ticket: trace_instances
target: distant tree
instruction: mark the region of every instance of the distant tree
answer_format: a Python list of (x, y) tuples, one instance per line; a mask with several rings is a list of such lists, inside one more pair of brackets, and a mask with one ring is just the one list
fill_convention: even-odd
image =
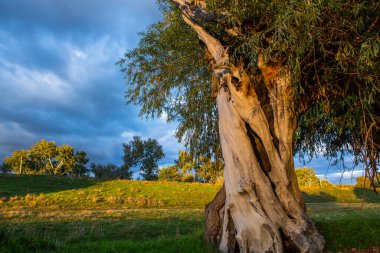
[[(212, 159), (208, 157), (204, 156), (199, 156), (196, 160), (191, 153), (186, 151), (180, 150), (178, 153), (178, 158), (173, 166), (175, 167), (181, 178), (191, 178), (188, 176), (189, 174), (193, 175), (193, 180), (196, 180), (204, 182), (213, 182), (222, 181), (222, 177), (224, 165), (223, 161), (219, 159)], [(192, 180), (188, 179), (183, 179), (186, 180)]]
[(123, 146), (124, 155), (123, 156), (123, 164), (120, 169), (120, 178), (122, 178), (131, 179), (132, 175), (132, 173), (131, 169), (136, 166), (140, 163), (144, 155), (144, 144), (140, 137), (138, 136), (134, 136), (132, 140), (127, 143), (124, 143)]
[(148, 138), (150, 139), (143, 141), (144, 151), (142, 161), (141, 159), (140, 175), (143, 176), (145, 180), (157, 180), (158, 176), (158, 161), (162, 159), (165, 155), (163, 151), (162, 146), (158, 144), (157, 140)]
[(88, 170), (85, 165), (89, 162), (89, 158), (87, 157), (87, 153), (84, 151), (80, 151), (75, 153), (75, 162), (73, 167), (72, 174), (77, 177), (81, 177), (87, 173), (88, 171)]
[(10, 172), (11, 170), (11, 168), (4, 162), (3, 161), (0, 165), (0, 173), (5, 174)]
[(140, 175), (146, 180), (156, 180), (158, 177), (158, 161), (164, 157), (164, 153), (162, 149), (162, 146), (158, 144), (157, 140), (153, 139), (143, 140), (138, 136), (134, 136), (132, 140), (125, 144), (123, 144), (124, 155), (123, 158), (123, 164), (121, 167), (121, 178), (131, 178), (132, 174), (131, 169), (134, 167), (139, 166), (140, 170)]
[(309, 186), (307, 187), (315, 186), (319, 186), (321, 187), (326, 186), (331, 184), (329, 181), (325, 179), (321, 179), (317, 177), (313, 168), (297, 168), (295, 170), (299, 186)]
[(62, 175), (66, 173), (71, 171), (73, 166), (74, 160), (74, 156), (73, 147), (66, 145), (64, 145), (57, 147), (54, 141), (47, 141), (43, 139), (35, 144), (30, 149), (30, 156), (33, 163), (34, 171), (42, 173), (46, 173), (56, 175)]
[(15, 173), (20, 174), (42, 174), (65, 175), (72, 173), (76, 160), (74, 153), (74, 148), (68, 145), (57, 146), (54, 141), (47, 141), (43, 139), (38, 142), (27, 150), (17, 150), (13, 152), (11, 156), (6, 157), (4, 161), (8, 167), (12, 169)]
[(109, 164), (105, 165), (92, 163), (90, 166), (91, 170), (94, 174), (95, 178), (100, 178), (107, 179), (116, 178), (118, 177), (120, 172), (120, 168), (117, 166), (113, 164)]
[(52, 163), (54, 167), (51, 168), (54, 168), (54, 175), (66, 175), (72, 172), (73, 171), (76, 160), (74, 153), (74, 148), (70, 146), (66, 145), (61, 145), (63, 146), (58, 146), (56, 149), (57, 154)]
[(181, 181), (181, 176), (176, 165), (172, 165), (167, 167), (161, 168), (158, 174), (158, 180), (161, 181), (172, 181), (177, 182)]
[(35, 172), (32, 160), (30, 154), (31, 153), (27, 150), (17, 150), (12, 153), (12, 155), (5, 158), (4, 162), (8, 168), (12, 168), (10, 169), (17, 174), (26, 174), (30, 173)]

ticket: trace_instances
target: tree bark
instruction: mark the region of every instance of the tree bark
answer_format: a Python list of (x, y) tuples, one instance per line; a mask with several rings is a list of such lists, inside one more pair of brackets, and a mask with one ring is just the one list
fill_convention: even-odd
[[(295, 177), (286, 177), (281, 180), (276, 177), (275, 171), (282, 168), (275, 168), (271, 165), (271, 171), (266, 171), (264, 162), (260, 160), (263, 153), (259, 151), (260, 145), (256, 145), (250, 137), (251, 126), (241, 118), (234, 106), (229, 94), (222, 89), (218, 95), (217, 100), (219, 112), (220, 134), (225, 164), (225, 192), (224, 212), (219, 212), (220, 204), (212, 207), (219, 215), (218, 219), (213, 219), (214, 227), (218, 227), (216, 221), (220, 222), (221, 231), (218, 232), (219, 240), (215, 240), (213, 236), (209, 236), (210, 231), (206, 229), (206, 240), (215, 243), (219, 243), (219, 248), (224, 252), (236, 252), (236, 242), (240, 252), (320, 252), (323, 248), (324, 241), (312, 222), (306, 215), (303, 200), (296, 193), (291, 182)], [(289, 158), (287, 166), (292, 166), (292, 158)], [(208, 224), (213, 220), (209, 218), (206, 222)], [(276, 166), (285, 168), (282, 163)], [(282, 184), (288, 180), (287, 186)], [(254, 124), (261, 124), (260, 121)], [(232, 231), (231, 226), (235, 227)]]
[[(201, 26), (197, 23), (197, 13), (189, 2), (184, 0), (172, 0), (181, 8), (184, 21), (197, 33), (199, 38), (206, 46), (208, 55), (211, 55), (211, 63), (213, 67), (213, 87), (219, 114), (219, 130), (225, 166), (224, 171), (224, 186), (205, 210), (206, 218), (205, 240), (218, 245), (223, 252), (299, 252), (306, 253), (322, 252), (324, 245), (324, 240), (317, 230), (313, 222), (306, 214), (306, 207), (298, 185), (293, 163), (293, 148), (297, 119), (293, 101), (293, 90), (288, 67), (275, 62), (267, 62), (262, 55), (258, 54), (258, 72), (245, 68), (243, 63), (233, 64), (230, 60), (227, 50), (218, 39), (212, 36)], [(204, 3), (196, 8), (203, 8), (201, 19), (206, 15)]]

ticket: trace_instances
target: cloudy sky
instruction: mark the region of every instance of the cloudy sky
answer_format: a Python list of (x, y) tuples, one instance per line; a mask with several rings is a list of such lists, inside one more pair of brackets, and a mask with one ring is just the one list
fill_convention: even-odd
[[(132, 136), (139, 135), (145, 138), (155, 138), (163, 145), (166, 156), (160, 165), (169, 164), (176, 158), (178, 150), (182, 147), (173, 136), (176, 127), (175, 123), (167, 124), (164, 118), (146, 120), (138, 117), (139, 108), (125, 104), (124, 94), (125, 86), (122, 74), (114, 63), (122, 57), (124, 52), (135, 47), (138, 40), (137, 33), (161, 18), (160, 14), (154, 0), (36, 0), (0, 0), (0, 161), (16, 149), (25, 149), (40, 139), (53, 140), (60, 144), (70, 144), (78, 150), (85, 150), (89, 155), (91, 162), (121, 164), (122, 143), (130, 140)], [(308, 165), (316, 168), (318, 174), (337, 182), (342, 176), (338, 168), (333, 167), (327, 171), (328, 161), (320, 158)], [(352, 173), (343, 175), (343, 183), (349, 183)]]

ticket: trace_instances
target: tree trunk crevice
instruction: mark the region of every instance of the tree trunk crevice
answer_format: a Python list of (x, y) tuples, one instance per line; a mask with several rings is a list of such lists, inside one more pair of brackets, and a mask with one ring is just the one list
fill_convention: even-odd
[[(212, 220), (219, 225), (213, 227), (215, 232), (208, 234), (210, 230), (206, 229), (206, 241), (219, 245), (220, 249), (225, 252), (234, 252), (238, 244), (240, 252), (318, 252), (322, 250), (324, 241), (309, 218), (306, 216), (302, 201), (298, 200), (293, 188), (293, 183), (286, 185), (269, 173), (274, 169), (263, 143), (260, 138), (242, 118), (236, 109), (230, 94), (221, 89), (217, 98), (219, 112), (220, 134), (225, 164), (224, 179), (225, 177), (224, 194), (218, 193), (215, 199), (206, 207), (207, 221)], [(279, 164), (287, 175), (287, 167), (292, 166), (293, 162), (290, 158), (286, 167), (283, 162)], [(223, 217), (220, 214), (222, 195), (225, 199)], [(209, 219), (211, 213), (217, 219)], [(208, 210), (213, 207), (214, 211)], [(288, 179), (292, 181), (293, 177)]]
[[(286, 252), (314, 253), (323, 251), (324, 240), (306, 214), (306, 209), (303, 198), (298, 186), (293, 165), (293, 149), (294, 135), (297, 124), (293, 100), (293, 90), (288, 67), (281, 65), (281, 61), (275, 62), (266, 62), (262, 54), (258, 53), (258, 73), (252, 73), (253, 70), (245, 69), (243, 63), (231, 63), (228, 53), (228, 47), (224, 47), (221, 41), (211, 35), (201, 24), (189, 1), (179, 0), (171, 0), (180, 7), (184, 21), (194, 30), (207, 49), (213, 71), (212, 91), (217, 103), (219, 119), (219, 132), (225, 165), (224, 172), (224, 185), (210, 204), (206, 206), (206, 227), (205, 241), (217, 244), (223, 252), (238, 252), (253, 252), (257, 253), (272, 252), (278, 253)], [(207, 14), (205, 1), (201, 0), (202, 4), (195, 4)]]

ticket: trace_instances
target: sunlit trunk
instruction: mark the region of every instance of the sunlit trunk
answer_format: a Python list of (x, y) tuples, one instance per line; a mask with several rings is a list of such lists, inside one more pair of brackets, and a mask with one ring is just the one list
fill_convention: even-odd
[(219, 116), (219, 132), (225, 165), (224, 178), (224, 186), (214, 199), (206, 208), (206, 227), (205, 240), (218, 245), (223, 252), (302, 252), (306, 253), (322, 252), (324, 245), (324, 240), (306, 214), (306, 207), (297, 183), (293, 162), (293, 152), (294, 136), (297, 125), (297, 115), (295, 114), (293, 90), (290, 69), (279, 62), (268, 61), (258, 52), (257, 66), (259, 70), (245, 68), (244, 62), (231, 62), (227, 48), (200, 25), (199, 19), (205, 21), (216, 17), (207, 13), (205, 1), (171, 0), (181, 8), (183, 19), (197, 34), (206, 47), (206, 54), (213, 72), (212, 88), (217, 104)]
[[(298, 189), (295, 175), (290, 170), (287, 174), (285, 168), (293, 168), (291, 156), (285, 163), (277, 164), (278, 168), (273, 168), (260, 140), (252, 131), (251, 126), (242, 120), (227, 93), (221, 90), (217, 99), (219, 113), (220, 135), (225, 163), (225, 185), (214, 201), (206, 207), (206, 240), (219, 245), (220, 249), (224, 252), (319, 252), (323, 250), (324, 241), (315, 228), (314, 224), (306, 215), (303, 200)], [(275, 170), (284, 170), (285, 178), (279, 179), (275, 176)]]

